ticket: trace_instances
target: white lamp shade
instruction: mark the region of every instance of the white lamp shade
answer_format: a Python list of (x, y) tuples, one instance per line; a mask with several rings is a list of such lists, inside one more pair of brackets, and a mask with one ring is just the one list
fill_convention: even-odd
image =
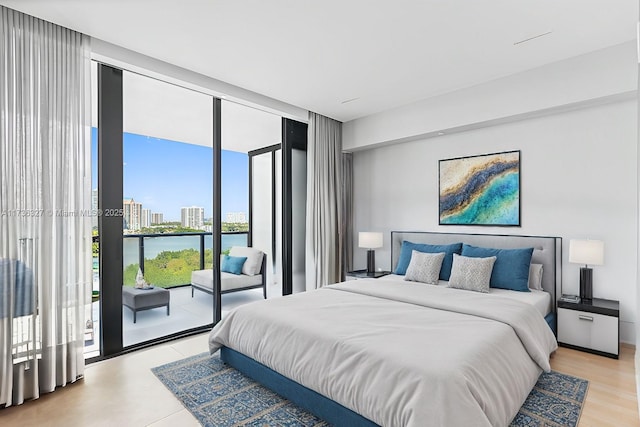
[(588, 265), (603, 265), (604, 261), (604, 242), (597, 240), (592, 240), (570, 239), (569, 256), (569, 262), (574, 263)]
[(359, 239), (358, 246), (361, 248), (374, 249), (383, 247), (383, 233), (379, 232), (359, 232)]

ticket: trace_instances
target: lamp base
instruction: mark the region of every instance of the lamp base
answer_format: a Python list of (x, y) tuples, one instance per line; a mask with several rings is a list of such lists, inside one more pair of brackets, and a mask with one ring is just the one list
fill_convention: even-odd
[(592, 299), (592, 269), (587, 267), (582, 267), (580, 270), (580, 297), (582, 300), (591, 301)]
[(367, 254), (367, 274), (371, 274), (375, 272), (375, 251), (372, 249), (368, 249)]

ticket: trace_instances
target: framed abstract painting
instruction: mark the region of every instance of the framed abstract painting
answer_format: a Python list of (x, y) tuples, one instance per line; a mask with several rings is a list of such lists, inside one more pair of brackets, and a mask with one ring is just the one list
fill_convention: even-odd
[(495, 153), (449, 159), (439, 161), (439, 225), (445, 225), (519, 226), (520, 226), (520, 151), (508, 151), (510, 152)]

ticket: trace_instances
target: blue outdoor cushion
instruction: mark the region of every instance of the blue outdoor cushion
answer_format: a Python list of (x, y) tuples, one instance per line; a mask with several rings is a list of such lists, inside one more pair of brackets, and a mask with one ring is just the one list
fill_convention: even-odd
[[(9, 316), (11, 300), (13, 303), (13, 314), (14, 318), (30, 315), (34, 312), (35, 298), (34, 292), (37, 292), (34, 286), (34, 279), (32, 270), (23, 262), (19, 260), (0, 258), (0, 319), (5, 318)], [(13, 298), (9, 297), (13, 293)]]
[(529, 269), (533, 252), (533, 248), (512, 249), (500, 249), (477, 247), (465, 244), (462, 246), (462, 255), (469, 257), (485, 257), (496, 256), (496, 257), (490, 281), (490, 287), (525, 292), (530, 292), (528, 284)]
[(440, 270), (439, 279), (448, 281), (450, 277), (453, 260), (453, 253), (461, 254), (462, 243), (456, 243), (445, 245), (418, 244), (407, 241), (403, 241), (395, 272), (395, 274), (401, 275), (405, 275), (411, 259), (412, 251), (414, 250), (425, 253), (440, 253), (444, 252), (445, 256)]
[(237, 257), (226, 255), (224, 255), (221, 264), (221, 272), (226, 272), (238, 275), (242, 274), (242, 269), (244, 264), (248, 257)]

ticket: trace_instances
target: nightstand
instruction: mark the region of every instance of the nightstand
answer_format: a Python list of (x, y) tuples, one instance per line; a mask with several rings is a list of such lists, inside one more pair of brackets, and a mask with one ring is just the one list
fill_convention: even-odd
[(617, 359), (619, 355), (619, 301), (594, 298), (589, 301), (572, 302), (558, 301), (557, 319), (558, 333), (558, 343), (566, 347), (573, 348)]
[(376, 271), (369, 274), (365, 269), (361, 270), (350, 271), (346, 273), (346, 280), (354, 280), (366, 278), (379, 278), (387, 275), (392, 273), (389, 271)]

